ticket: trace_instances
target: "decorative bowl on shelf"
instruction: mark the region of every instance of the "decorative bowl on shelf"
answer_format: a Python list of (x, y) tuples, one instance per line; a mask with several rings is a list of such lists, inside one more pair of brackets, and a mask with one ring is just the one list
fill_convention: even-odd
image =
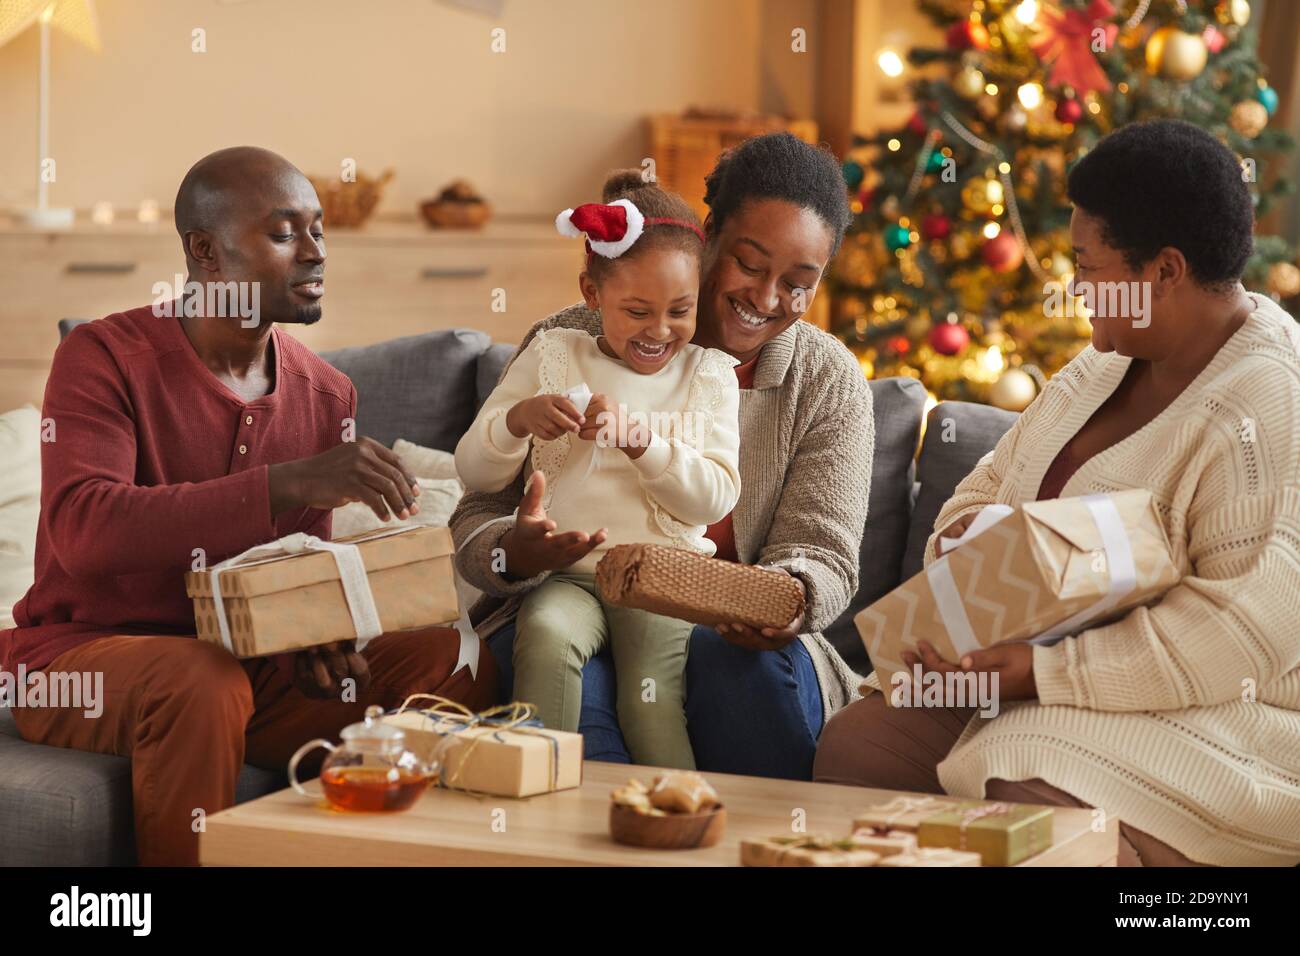
[(308, 176), (322, 204), (324, 227), (356, 228), (363, 225), (376, 209), (383, 195), (384, 190), (395, 174), (390, 168), (377, 177), (373, 178), (357, 172), (355, 181), (349, 182), (334, 178)]
[(425, 221), (433, 228), (481, 228), (492, 216), (492, 206), (478, 194), (467, 180), (456, 180), (443, 189), (438, 196), (420, 203), (420, 212)]

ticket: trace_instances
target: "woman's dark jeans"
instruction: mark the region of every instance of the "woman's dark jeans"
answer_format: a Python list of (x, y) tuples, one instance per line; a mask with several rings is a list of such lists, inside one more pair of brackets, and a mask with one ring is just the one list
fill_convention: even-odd
[[(814, 756), (823, 721), (822, 694), (809, 653), (798, 639), (779, 651), (751, 651), (731, 645), (712, 628), (697, 626), (692, 633), (686, 670), (686, 715), (692, 745), (699, 770), (801, 780), (811, 780)], [(580, 724), (586, 759), (608, 762), (632, 763), (617, 721), (614, 662), (607, 648), (584, 666)], [(502, 701), (510, 701), (513, 685), (512, 657), (515, 632), (513, 623), (489, 637), (487, 644), (499, 665)]]

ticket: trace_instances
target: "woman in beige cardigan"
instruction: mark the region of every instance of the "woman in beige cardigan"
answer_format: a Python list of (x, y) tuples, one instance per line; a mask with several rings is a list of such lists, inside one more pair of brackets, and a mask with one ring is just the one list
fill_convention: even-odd
[[(1003, 705), (997, 717), (979, 718), (970, 709), (889, 709), (878, 692), (844, 710), (824, 731), (814, 771), (818, 780), (1101, 809), (1111, 826), (1120, 821), (1120, 864), (1294, 864), (1300, 861), (1300, 334), (1293, 319), (1266, 297), (1245, 292), (1238, 280), (1251, 248), (1252, 204), (1234, 155), (1208, 134), (1183, 122), (1160, 121), (1126, 127), (1101, 141), (1070, 173), (1077, 283), (1139, 282), (1151, 291), (1148, 314), (1094, 316), (1092, 344), (1056, 375), (995, 448), (956, 489), (936, 521), (944, 536), (957, 534), (985, 505), (1144, 487), (1154, 495), (1183, 580), (1154, 604), (1051, 645), (1005, 644), (946, 663), (924, 644), (920, 662), (926, 671), (966, 670), (998, 674)], [(935, 559), (936, 534), (927, 545), (927, 564)]]
[[(843, 611), (857, 589), (859, 550), (865, 522), (874, 443), (872, 396), (855, 359), (839, 341), (798, 318), (808, 307), (850, 218), (842, 174), (833, 156), (784, 133), (755, 137), (723, 156), (706, 181), (707, 238), (698, 305), (696, 344), (721, 349), (738, 358), (741, 496), (732, 514), (708, 531), (720, 557), (790, 573), (806, 591), (806, 612), (783, 628), (758, 630), (739, 624), (694, 629), (686, 667), (688, 725), (697, 764), (701, 769), (808, 779), (823, 721), (857, 695), (858, 679), (819, 633)], [(546, 577), (606, 543), (603, 529), (557, 529), (542, 508), (544, 476), (524, 494), (523, 476), (501, 494), (467, 494), (451, 520), (461, 575), (487, 595), (470, 616), (504, 671), (501, 682), (507, 694), (512, 675), (513, 619), (523, 595)], [(580, 725), (588, 758), (629, 762), (614, 707), (614, 681), (640, 681), (640, 674), (617, 674), (607, 652), (584, 666)], [(539, 330), (560, 327), (600, 334), (601, 315), (575, 305), (540, 322), (522, 342), (521, 351)]]

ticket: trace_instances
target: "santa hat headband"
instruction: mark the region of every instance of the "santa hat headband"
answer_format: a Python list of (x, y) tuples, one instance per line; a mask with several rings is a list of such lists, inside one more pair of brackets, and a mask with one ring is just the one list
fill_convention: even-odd
[(699, 227), (685, 220), (667, 217), (646, 217), (629, 199), (620, 199), (608, 204), (591, 203), (564, 210), (556, 218), (556, 227), (560, 234), (570, 237), (586, 236), (589, 255), (593, 253), (609, 259), (617, 258), (629, 250), (641, 236), (648, 225), (672, 225), (692, 230), (704, 243), (705, 235)]

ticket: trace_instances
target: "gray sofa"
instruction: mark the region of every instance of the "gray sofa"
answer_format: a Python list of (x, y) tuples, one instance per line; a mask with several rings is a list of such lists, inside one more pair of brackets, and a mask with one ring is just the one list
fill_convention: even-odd
[[(869, 509), (871, 515), (860, 553), (860, 588), (853, 603), (828, 631), (828, 636), (850, 664), (863, 673), (869, 665), (852, 624), (853, 614), (920, 569), (924, 544), (939, 509), (956, 484), (1014, 421), (1015, 415), (985, 406), (947, 402), (933, 409), (921, 454), (915, 457), (925, 393), (919, 381), (897, 378), (872, 381), (877, 435)], [(19, 737), (10, 714), (0, 708), (0, 865), (120, 865), (134, 862), (129, 759), (29, 744)], [(399, 438), (450, 451), (495, 383), (514, 347), (494, 343), (482, 332), (459, 330), (431, 333), (323, 355), (352, 378), (359, 392), (358, 431), (390, 445)], [(285, 772), (245, 766), (237, 784), (236, 801), (248, 800), (286, 786)], [(952, 419), (951, 442), (942, 442), (942, 420)], [(65, 336), (77, 322), (66, 321), (59, 324)]]

